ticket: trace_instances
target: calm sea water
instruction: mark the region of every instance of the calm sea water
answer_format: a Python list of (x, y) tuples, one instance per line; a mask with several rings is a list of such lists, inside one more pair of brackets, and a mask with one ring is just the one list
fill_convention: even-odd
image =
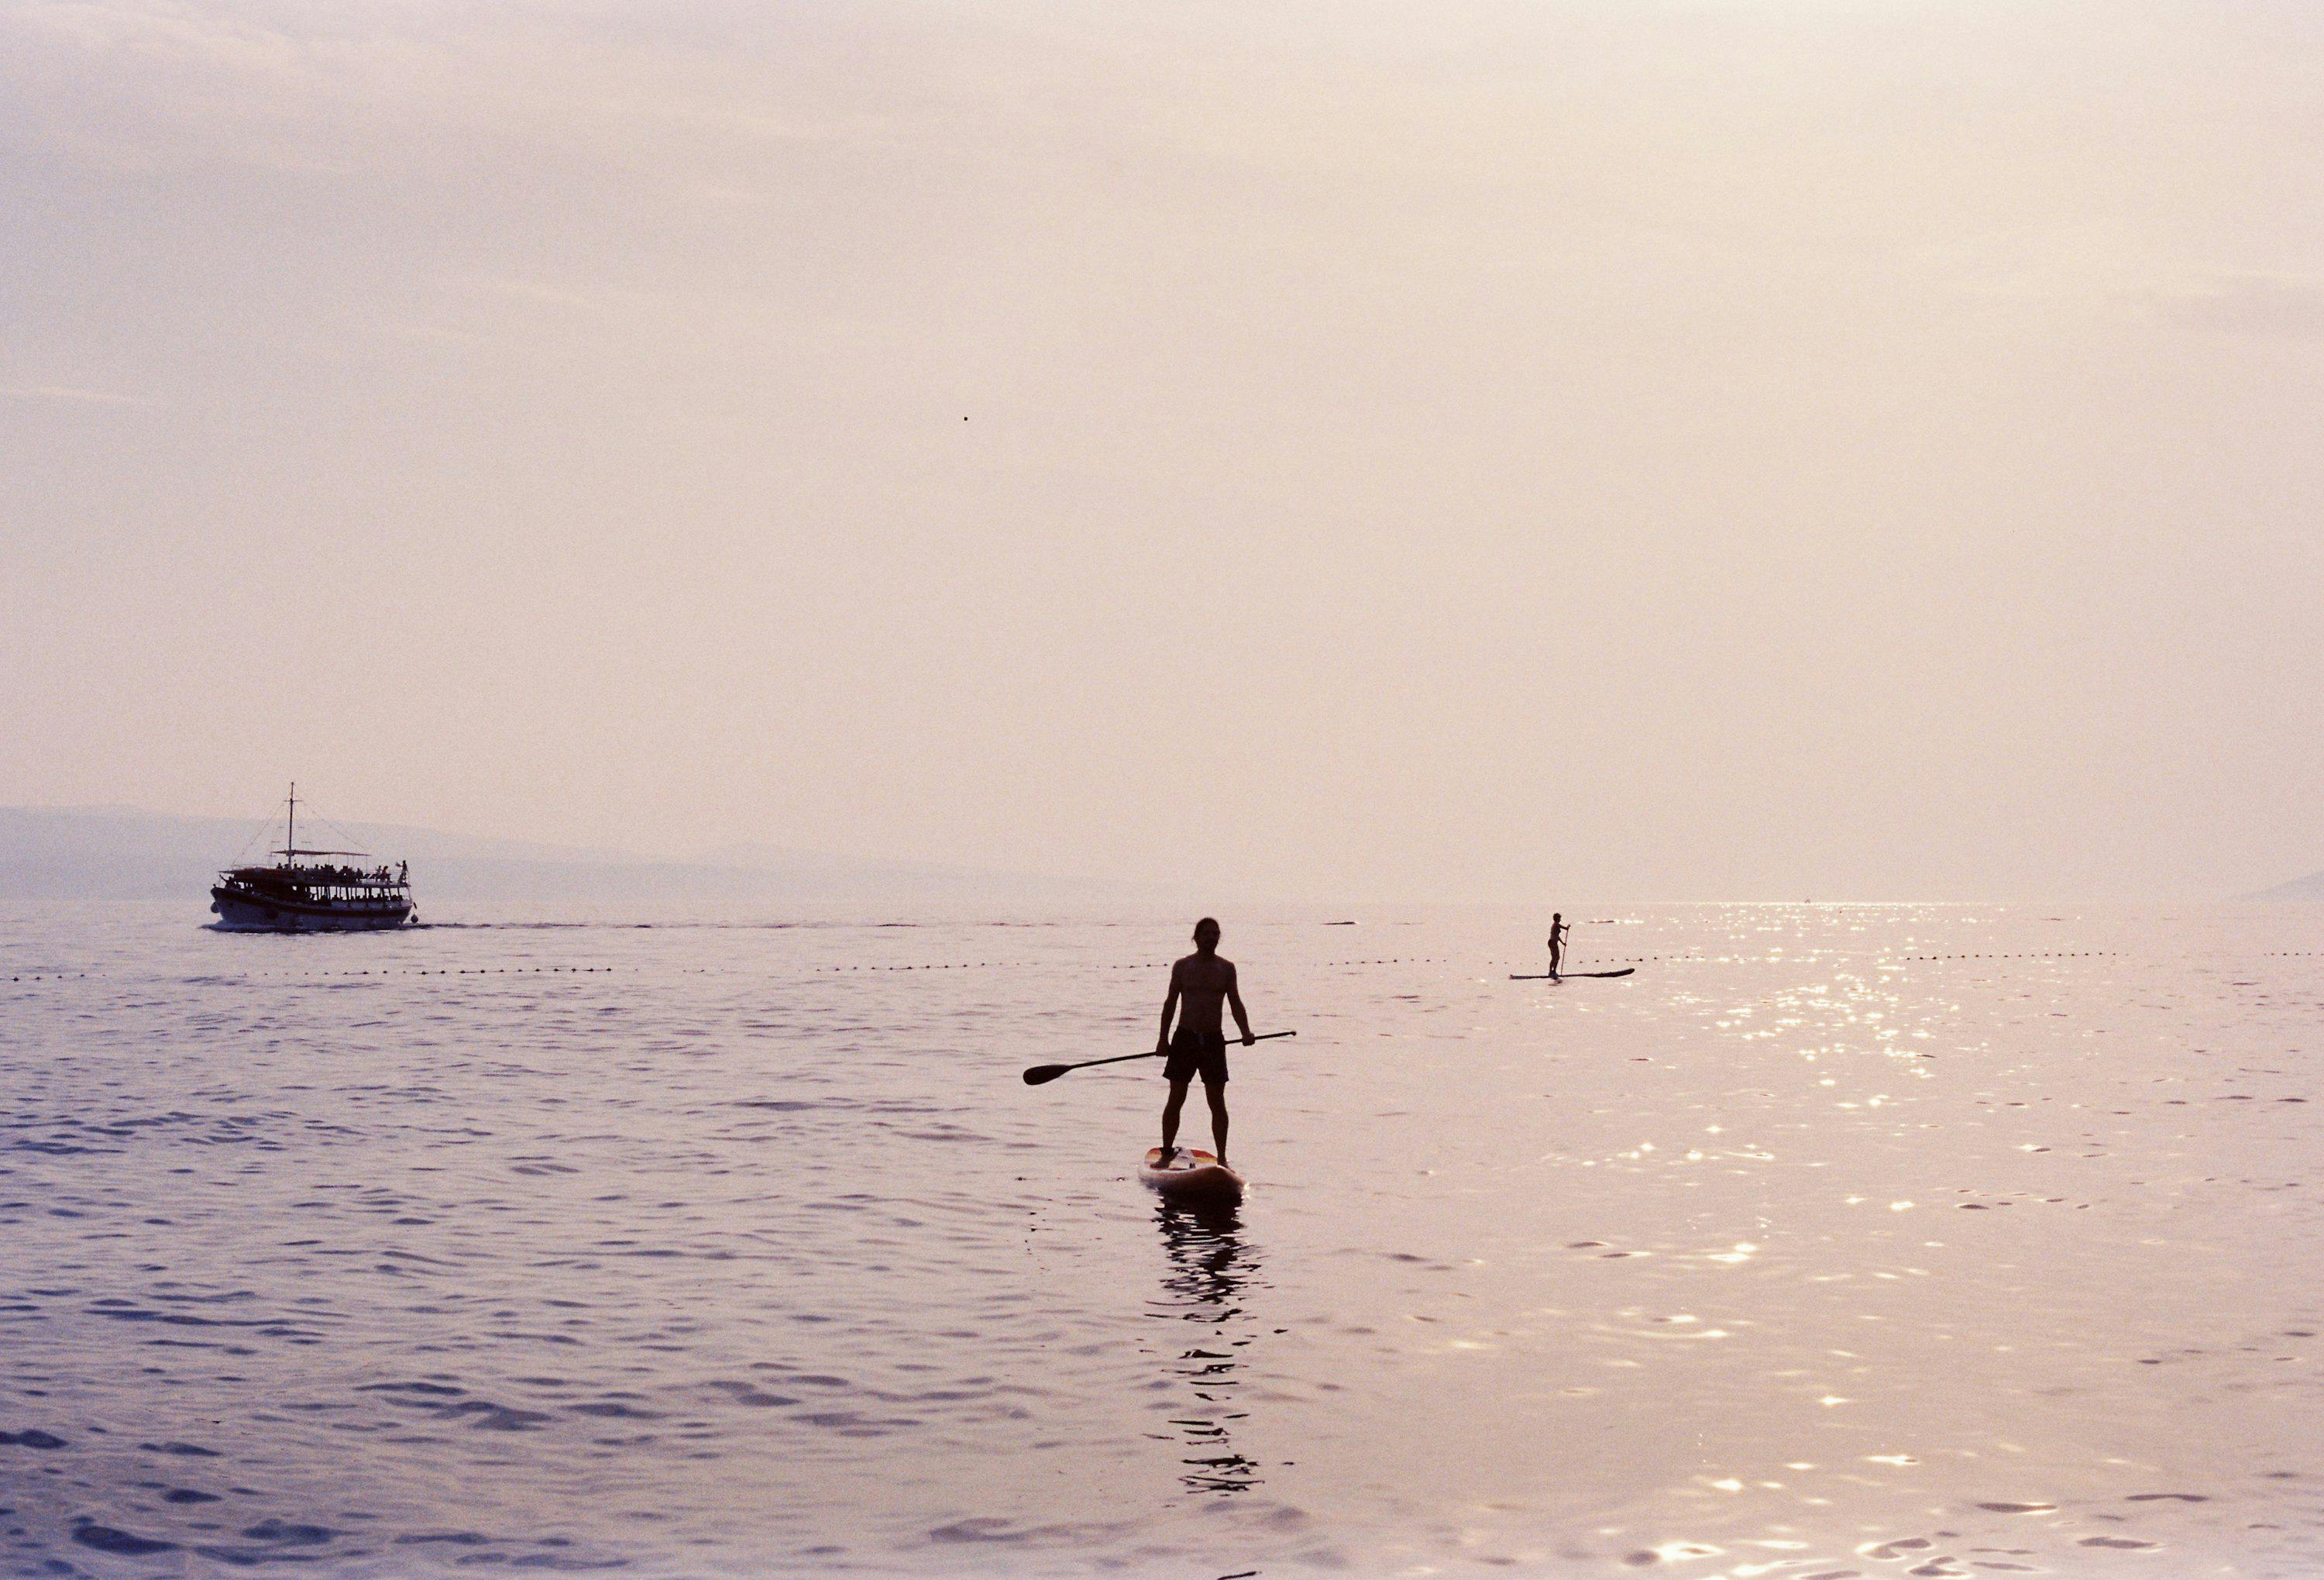
[(1489, 910), (1226, 917), (1258, 1025), (1300, 1034), (1235, 1057), (1233, 1152), (1254, 1183), (1239, 1213), (1200, 1218), (1158, 1205), (1133, 1178), (1162, 1095), (1151, 1064), (1086, 1071), (1028, 1090), (1023, 1066), (1142, 1048), (1188, 920), (458, 925), (369, 938), (263, 939), (202, 931), (197, 908), (14, 909), (0, 923), (0, 1572), (203, 1573), (262, 1562), (390, 1575), (502, 1566), (668, 1573), (1420, 1574), (1499, 1567), (1560, 1575), (2324, 1575), (2323, 911), (2294, 906), (2126, 913), (1977, 907), (1674, 907), (1577, 911), (1576, 965), (1641, 962), (1628, 980), (1535, 984), (1542, 919)]

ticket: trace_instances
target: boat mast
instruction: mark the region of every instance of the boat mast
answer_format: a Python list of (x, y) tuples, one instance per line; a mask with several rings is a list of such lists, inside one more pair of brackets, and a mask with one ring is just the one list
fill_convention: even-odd
[(296, 853), (295, 839), (295, 812), (296, 803), (295, 781), (290, 782), (289, 808), (286, 833), (285, 865), (295, 864)]

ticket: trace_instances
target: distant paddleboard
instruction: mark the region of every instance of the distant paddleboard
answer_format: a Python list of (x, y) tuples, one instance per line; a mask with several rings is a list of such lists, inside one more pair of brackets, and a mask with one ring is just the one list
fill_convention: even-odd
[(1549, 974), (1511, 974), (1509, 980), (1563, 980), (1576, 978), (1615, 978), (1625, 977), (1635, 974), (1635, 966), (1617, 970), (1592, 972), (1565, 972), (1553, 975)]
[(1176, 1148), (1166, 1167), (1161, 1148), (1148, 1149), (1139, 1171), (1143, 1183), (1175, 1199), (1199, 1200), (1231, 1199), (1240, 1196), (1246, 1183), (1240, 1176), (1207, 1150)]

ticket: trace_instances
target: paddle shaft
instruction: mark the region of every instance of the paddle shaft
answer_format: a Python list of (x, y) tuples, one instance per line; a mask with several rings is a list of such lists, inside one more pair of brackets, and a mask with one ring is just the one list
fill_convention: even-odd
[[(1056, 1066), (1038, 1067), (1026, 1072), (1027, 1080), (1030, 1085), (1038, 1075), (1043, 1083), (1074, 1069), (1147, 1058), (1167, 1057), (1169, 1049), (1158, 1049), (1137, 1054), (1119, 1056)], [(1253, 1042), (1296, 1036), (1295, 1030), (1255, 1035), (1250, 1039)], [(1240, 1039), (1234, 1039), (1229, 1046), (1240, 1046)]]

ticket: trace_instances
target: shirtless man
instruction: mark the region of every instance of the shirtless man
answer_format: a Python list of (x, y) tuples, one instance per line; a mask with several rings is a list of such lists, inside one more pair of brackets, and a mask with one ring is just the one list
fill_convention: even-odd
[[(1254, 1040), (1239, 992), (1236, 966), (1215, 953), (1222, 931), (1216, 919), (1204, 917), (1194, 928), (1195, 953), (1175, 962), (1162, 1013), (1157, 1051), (1167, 1056), (1164, 1075), (1170, 1086), (1162, 1117), (1162, 1160), (1166, 1165), (1174, 1155), (1176, 1136), (1189, 1084), (1199, 1073), (1210, 1108), (1216, 1154), (1222, 1165), (1226, 1160), (1229, 1120), (1224, 1089), (1228, 1077), (1221, 1006), (1231, 1008), (1246, 1047)], [(1176, 1034), (1172, 1036), (1173, 1012), (1177, 1014)]]
[(1550, 956), (1549, 975), (1553, 979), (1561, 975), (1565, 946), (1570, 929), (1563, 921), (1561, 913), (1554, 913), (1553, 927), (1547, 944)]

